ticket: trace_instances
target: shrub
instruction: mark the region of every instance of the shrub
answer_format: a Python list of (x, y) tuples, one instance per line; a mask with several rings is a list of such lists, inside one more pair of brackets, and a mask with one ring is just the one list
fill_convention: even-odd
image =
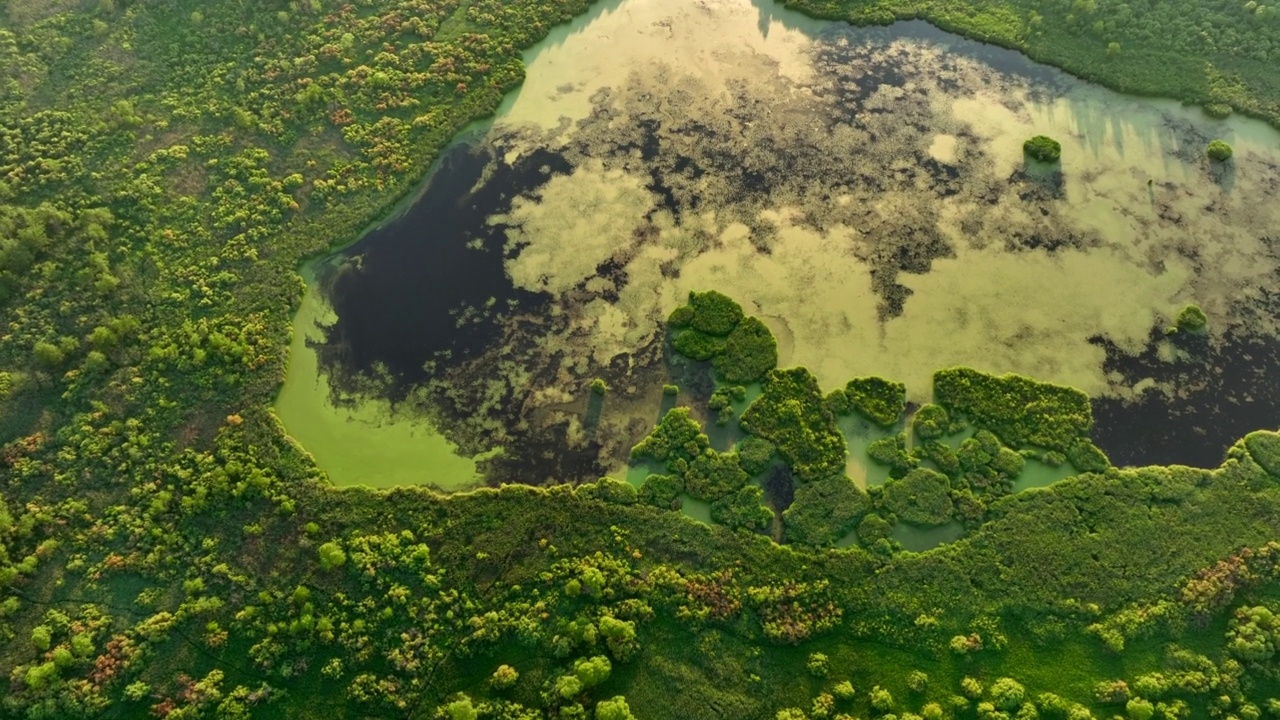
[(701, 293), (690, 292), (689, 305), (693, 312), (689, 325), (698, 331), (716, 336), (728, 336), (743, 318), (743, 312), (741, 306), (731, 298), (714, 290)]
[(595, 378), (590, 385), (591, 392), (598, 396), (603, 396), (607, 393), (608, 387), (607, 383), (602, 378)]
[(1086, 439), (1081, 439), (1071, 446), (1066, 453), (1067, 460), (1080, 472), (1101, 472), (1110, 467), (1110, 462), (1105, 453), (1090, 441)]
[(759, 486), (747, 485), (732, 493), (727, 494), (712, 503), (710, 511), (712, 519), (716, 522), (732, 528), (738, 528), (757, 531), (766, 529), (773, 519), (773, 512), (763, 505), (763, 491)]
[(518, 671), (514, 667), (504, 664), (498, 667), (492, 675), (490, 679), (490, 686), (499, 690), (510, 688), (518, 681), (519, 675)]
[(668, 475), (649, 475), (642, 484), (637, 497), (641, 503), (666, 510), (672, 509), (680, 494), (684, 492), (684, 485), (681, 478)]
[(905, 385), (877, 377), (854, 378), (846, 384), (845, 393), (850, 407), (880, 426), (889, 427), (897, 423), (905, 410), (906, 404)]
[(843, 474), (847, 452), (846, 442), (836, 427), (834, 417), (825, 404), (816, 379), (803, 367), (770, 371), (763, 384), (763, 392), (742, 415), (740, 423), (745, 431), (773, 442), (783, 459), (789, 463), (800, 482), (810, 482)]
[(735, 492), (744, 486), (750, 478), (742, 468), (735, 452), (721, 453), (707, 448), (689, 463), (687, 470), (683, 473), (685, 489), (690, 495), (696, 498), (713, 501)]
[(767, 372), (776, 368), (778, 359), (776, 341), (771, 332), (764, 323), (754, 317), (749, 317), (737, 324), (725, 341), (722, 350), (713, 360), (713, 365), (718, 373), (727, 381), (733, 383), (752, 383), (761, 380)]
[(1224, 162), (1232, 157), (1233, 153), (1233, 148), (1227, 143), (1220, 139), (1215, 139), (1210, 141), (1206, 149), (1206, 154), (1211, 160), (1219, 162)]
[(1025, 141), (1023, 147), (1024, 153), (1035, 160), (1042, 162), (1057, 162), (1061, 155), (1061, 146), (1059, 142), (1047, 136), (1037, 135)]
[(1026, 694), (1024, 686), (1012, 678), (1002, 677), (994, 681), (990, 688), (990, 693), (993, 704), (999, 709), (1008, 711), (1016, 709), (1024, 702)]
[(945, 475), (926, 468), (916, 468), (900, 479), (890, 479), (884, 487), (883, 504), (902, 521), (915, 525), (934, 526), (944, 524), (951, 519), (953, 505), (951, 500), (949, 479)]
[(830, 671), (830, 661), (826, 654), (820, 652), (810, 653), (807, 660), (806, 668), (810, 675), (819, 678), (826, 677)]
[(320, 563), (322, 568), (326, 570), (331, 570), (340, 567), (346, 563), (346, 556), (340, 545), (336, 542), (328, 542), (321, 545), (318, 549)]
[(676, 335), (673, 341), (673, 347), (679, 353), (694, 360), (703, 361), (711, 360), (723, 350), (725, 345), (725, 339), (713, 336), (692, 328), (683, 330)]
[(1040, 382), (1014, 374), (995, 376), (964, 367), (939, 370), (934, 376), (934, 394), (938, 403), (944, 405), (953, 414), (959, 413), (980, 427), (992, 431), (1006, 444), (1015, 449), (1033, 445), (1065, 453), (1078, 439), (1087, 438), (1094, 424), (1088, 396), (1073, 388)]
[(701, 430), (701, 426), (690, 417), (690, 410), (686, 407), (676, 407), (668, 411), (655, 429), (644, 439), (631, 450), (631, 457), (633, 462), (650, 459), (665, 463), (670, 471), (682, 459), (686, 464), (710, 445), (709, 439)]
[(1268, 431), (1257, 431), (1247, 435), (1244, 439), (1245, 446), (1250, 456), (1256, 463), (1273, 476), (1280, 477), (1280, 433)]
[(912, 429), (921, 440), (932, 440), (946, 435), (950, 425), (950, 417), (945, 408), (939, 405), (931, 404), (926, 404), (916, 412), (912, 421)]
[(595, 712), (595, 716), (596, 720), (634, 720), (635, 716), (632, 713), (626, 701), (624, 696), (615, 696), (615, 697), (601, 701), (596, 705)]
[(752, 475), (760, 474), (766, 470), (776, 451), (774, 444), (762, 438), (751, 435), (739, 442), (736, 448), (739, 457), (739, 461), (745, 471)]
[(1208, 318), (1201, 308), (1193, 304), (1187, 304), (1180, 312), (1177, 318), (1176, 323), (1178, 330), (1185, 332), (1198, 332), (1204, 329), (1207, 325)]
[(782, 515), (787, 541), (816, 546), (829, 546), (853, 529), (870, 508), (870, 500), (865, 492), (859, 488), (847, 477), (841, 475), (802, 485), (797, 488), (792, 503)]

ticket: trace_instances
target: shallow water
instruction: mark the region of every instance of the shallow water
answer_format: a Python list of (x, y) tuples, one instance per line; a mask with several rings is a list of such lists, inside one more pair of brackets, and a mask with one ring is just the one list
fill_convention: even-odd
[[(680, 384), (680, 402), (696, 407), (713, 389), (704, 368), (666, 368), (661, 321), (691, 290), (720, 289), (766, 321), (777, 336), (782, 365), (806, 364), (829, 389), (857, 375), (877, 374), (905, 381), (912, 401), (928, 401), (932, 371), (955, 363), (1069, 384), (1114, 404), (1099, 426), (1105, 448), (1137, 444), (1131, 425), (1177, 401), (1201, 402), (1173, 377), (1125, 369), (1125, 358), (1140, 355), (1187, 301), (1199, 303), (1210, 317), (1210, 344), (1221, 344), (1226, 329), (1263, 347), (1274, 347), (1277, 330), (1269, 288), (1280, 266), (1267, 238), (1280, 223), (1277, 132), (1250, 120), (1216, 121), (1170, 102), (1131, 98), (1099, 89), (1005, 51), (956, 38), (918, 22), (860, 31), (744, 0), (619, 0), (598, 5), (528, 53), (528, 78), (471, 146), (459, 146), (410, 213), (344, 252), (347, 263), (323, 289), (338, 315), (320, 355), (322, 368), (346, 390), (396, 400), (406, 414), (423, 415), (468, 454), (503, 445), (506, 458), (483, 466), (495, 480), (585, 479), (618, 468), (661, 411), (660, 383)], [(1021, 142), (1043, 132), (1063, 144), (1061, 173), (1024, 165)], [(1202, 148), (1214, 136), (1234, 144), (1236, 159), (1224, 168), (1208, 163)], [(585, 388), (594, 377), (606, 377), (612, 390), (593, 410)], [(1213, 361), (1227, 375), (1237, 356), (1221, 352)], [(1280, 407), (1280, 392), (1250, 401)], [(348, 441), (335, 436), (331, 452), (341, 454)], [(1207, 447), (1235, 440), (1212, 435)], [(1193, 406), (1182, 422), (1199, 423)]]

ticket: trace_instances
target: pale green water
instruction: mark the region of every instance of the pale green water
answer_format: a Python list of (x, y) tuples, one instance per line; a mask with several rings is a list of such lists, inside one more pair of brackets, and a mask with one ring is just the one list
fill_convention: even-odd
[(933, 548), (939, 545), (957, 540), (964, 535), (964, 528), (959, 522), (953, 521), (947, 524), (930, 528), (917, 527), (904, 523), (898, 523), (893, 526), (891, 533), (891, 537), (900, 543), (904, 549), (915, 552), (922, 552)]
[(837, 426), (845, 438), (848, 446), (848, 454), (846, 462), (846, 475), (864, 490), (869, 487), (883, 485), (888, 479), (890, 469), (872, 461), (867, 454), (868, 448), (875, 441), (901, 432), (901, 425), (887, 430), (876, 426), (855, 414), (851, 414), (837, 419)]
[(309, 266), (303, 272), (308, 287), (300, 309), (295, 319), (288, 372), (274, 408), (290, 435), (309, 451), (335, 484), (380, 487), (423, 484), (446, 490), (460, 490), (479, 483), (475, 460), (458, 456), (453, 446), (424, 421), (397, 417), (388, 401), (363, 401), (356, 408), (336, 407), (330, 400), (327, 380), (318, 373), (316, 352), (306, 344), (307, 338), (317, 336), (316, 322), (327, 320), (328, 311), (315, 288), (313, 272)]

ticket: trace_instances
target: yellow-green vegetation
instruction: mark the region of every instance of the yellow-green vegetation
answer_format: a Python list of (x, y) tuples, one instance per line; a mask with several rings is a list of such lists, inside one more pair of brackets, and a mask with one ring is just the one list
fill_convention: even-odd
[(1232, 157), (1234, 151), (1231, 145), (1220, 139), (1214, 139), (1209, 142), (1206, 148), (1206, 153), (1209, 158), (1218, 162), (1224, 162), (1228, 160)]
[(765, 324), (755, 317), (745, 317), (739, 303), (715, 290), (702, 293), (692, 292), (689, 297), (689, 303), (676, 309), (668, 318), (668, 325), (674, 332), (673, 347), (679, 353), (697, 361), (711, 360), (719, 376), (729, 383), (742, 384), (759, 381), (769, 371), (776, 367), (778, 358), (776, 340)]
[(834, 416), (825, 403), (816, 379), (805, 367), (771, 371), (763, 382), (763, 394), (752, 403), (742, 415), (740, 423), (745, 431), (772, 442), (781, 457), (790, 465), (799, 481), (807, 482), (825, 479), (843, 473), (847, 451), (844, 439), (836, 427)]
[(899, 520), (916, 525), (931, 526), (944, 524), (951, 519), (953, 507), (950, 495), (950, 482), (946, 475), (927, 468), (916, 468), (901, 478), (889, 480), (884, 487), (882, 498), (884, 508), (897, 516)]
[(981, 428), (991, 430), (1006, 444), (1016, 449), (1034, 446), (1065, 452), (1081, 441), (1087, 441), (1093, 425), (1091, 408), (1086, 394), (1072, 388), (1039, 382), (1013, 374), (996, 376), (965, 368), (953, 368), (939, 371), (934, 375), (934, 396), (937, 403)]
[[(0, 716), (18, 718), (634, 718), (912, 717), (1257, 718), (1280, 707), (1276, 665), (1280, 481), (1274, 432), (1250, 433), (1216, 469), (1110, 467), (1089, 440), (1088, 398), (1067, 388), (955, 368), (938, 374), (933, 420), (917, 425), (918, 449), (898, 435), (877, 449), (903, 472), (873, 498), (844, 477), (846, 446), (814, 375), (802, 368), (779, 370), (772, 337), (725, 296), (702, 292), (672, 321), (675, 342), (735, 383), (763, 377), (763, 393), (743, 415), (740, 448), (719, 453), (686, 408), (672, 409), (634, 455), (664, 467), (636, 489), (610, 478), (576, 487), (507, 485), (447, 497), (423, 488), (335, 490), (267, 409), (282, 380), (300, 260), (352, 239), (414, 186), (446, 140), (486, 113), (523, 77), (520, 51), (587, 6), (579, 0), (475, 0), (86, 2), (0, 2), (0, 513)], [(913, 16), (1023, 50), (1114, 86), (1229, 106), (1276, 121), (1278, 28), (1269, 5), (1172, 2), (1140, 7), (1108, 2), (798, 2), (810, 12), (872, 23)], [(940, 472), (966, 537), (923, 554), (899, 552), (890, 518), (941, 517)], [(1060, 453), (1085, 473), (1038, 492), (1009, 494), (1007, 484), (1032, 446)], [(748, 479), (776, 465), (798, 479), (776, 543), (763, 491)], [(859, 411), (893, 425), (903, 413), (896, 396), (872, 388)], [(710, 501), (713, 526), (670, 512), (686, 492)], [(979, 430), (953, 453), (939, 438), (966, 423)]]
[(1023, 145), (1024, 154), (1040, 162), (1050, 163), (1057, 162), (1061, 156), (1061, 143), (1047, 136), (1037, 135), (1025, 141)]
[(840, 416), (855, 411), (880, 426), (891, 427), (899, 421), (906, 407), (906, 389), (904, 384), (877, 377), (863, 377), (850, 380), (845, 388), (833, 391), (828, 396), (828, 404), (831, 410)]
[(1176, 321), (1176, 326), (1178, 330), (1188, 332), (1201, 332), (1207, 327), (1208, 319), (1206, 315), (1200, 307), (1193, 304), (1189, 304), (1182, 309), (1179, 314)]

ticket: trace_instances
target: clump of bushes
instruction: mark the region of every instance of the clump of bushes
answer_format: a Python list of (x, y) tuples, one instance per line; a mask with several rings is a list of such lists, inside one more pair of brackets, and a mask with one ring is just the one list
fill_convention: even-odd
[(756, 382), (777, 366), (777, 343), (771, 332), (757, 317), (745, 317), (741, 307), (729, 297), (715, 291), (702, 293), (690, 292), (689, 304), (676, 309), (669, 317), (668, 324), (671, 329), (678, 330), (673, 339), (673, 346), (677, 353), (698, 361), (711, 361), (718, 374), (728, 382), (739, 384)]
[(1206, 150), (1207, 156), (1212, 160), (1219, 162), (1224, 162), (1232, 157), (1233, 153), (1233, 147), (1221, 139), (1214, 139), (1208, 143)]
[(934, 376), (934, 399), (954, 414), (962, 415), (979, 427), (992, 431), (1006, 444), (1016, 450), (1031, 445), (1066, 453), (1080, 438), (1087, 438), (1092, 430), (1093, 418), (1088, 396), (1077, 389), (1037, 381), (1014, 374), (997, 376), (962, 367), (939, 370)]
[(920, 526), (935, 526), (944, 524), (951, 519), (953, 508), (950, 492), (950, 484), (947, 476), (927, 468), (916, 468), (900, 479), (890, 479), (884, 487), (883, 498), (884, 507), (896, 515), (901, 521)]
[(845, 440), (836, 427), (834, 416), (825, 404), (816, 379), (806, 368), (770, 371), (763, 384), (763, 394), (750, 405), (741, 417), (740, 424), (745, 431), (773, 442), (783, 459), (787, 461), (801, 482), (811, 482), (843, 474), (847, 451)]
[(1061, 146), (1059, 142), (1047, 136), (1037, 135), (1025, 141), (1023, 147), (1025, 154), (1035, 160), (1042, 162), (1057, 162), (1061, 155)]
[(755, 485), (747, 485), (732, 493), (725, 495), (712, 503), (710, 510), (712, 520), (725, 526), (753, 531), (759, 531), (768, 528), (773, 519), (773, 512), (763, 505), (763, 490)]
[(856, 411), (871, 421), (883, 427), (890, 427), (898, 422), (906, 408), (905, 385), (878, 377), (861, 377), (849, 381), (844, 389), (833, 391), (827, 398), (828, 407), (835, 413), (841, 415)]
[(1207, 325), (1208, 319), (1206, 315), (1200, 307), (1194, 304), (1187, 304), (1180, 312), (1176, 321), (1177, 330), (1185, 332), (1201, 332)]
[(870, 509), (870, 498), (846, 476), (838, 475), (819, 481), (808, 483), (797, 488), (792, 503), (783, 514), (785, 537), (788, 541), (815, 546), (828, 546), (849, 533)]

